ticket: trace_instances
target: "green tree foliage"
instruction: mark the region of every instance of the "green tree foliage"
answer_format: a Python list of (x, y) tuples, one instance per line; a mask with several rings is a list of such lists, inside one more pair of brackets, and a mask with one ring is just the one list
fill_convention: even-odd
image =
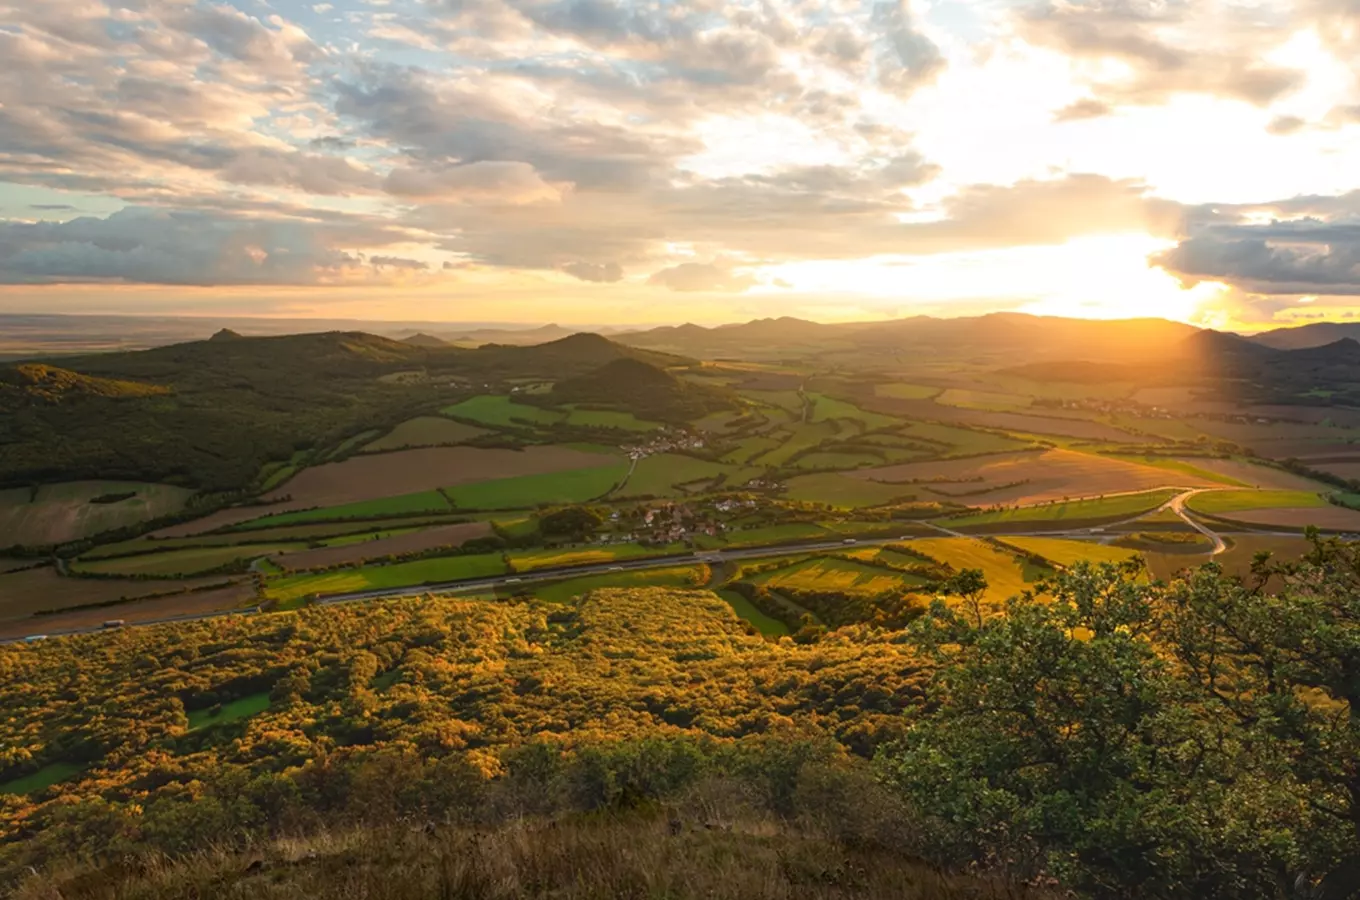
[(1014, 599), (1003, 615), (981, 620), (938, 604), (914, 627), (914, 640), (938, 665), (927, 704), (913, 711), (905, 738), (879, 758), (882, 771), (931, 821), (938, 847), (959, 862), (982, 860), (1028, 877), (1048, 872), (1091, 897), (1249, 898), (1279, 896), (1351, 897), (1355, 890), (1356, 826), (1360, 640), (1356, 549), (1320, 543), (1307, 564), (1272, 570), (1287, 576), (1287, 587), (1276, 596), (1227, 578), (1213, 566), (1167, 586), (1142, 583), (1131, 569), (1083, 565), (1057, 577), (1044, 602), (1030, 596)]
[(545, 535), (580, 539), (592, 534), (605, 523), (605, 516), (597, 509), (585, 506), (569, 506), (546, 513), (539, 520), (539, 530)]

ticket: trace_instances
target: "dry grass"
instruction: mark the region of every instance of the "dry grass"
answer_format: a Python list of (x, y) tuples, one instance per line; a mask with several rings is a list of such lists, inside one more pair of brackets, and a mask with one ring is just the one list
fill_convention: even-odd
[[(183, 509), (193, 490), (168, 485), (135, 482), (83, 481), (43, 485), (35, 493), (27, 487), (0, 491), (0, 547), (19, 543), (34, 546), (62, 543), (176, 513)], [(136, 495), (113, 503), (91, 503), (94, 498), (125, 493)]]
[(1064, 499), (1146, 491), (1166, 487), (1212, 487), (1216, 483), (1200, 477), (1123, 460), (1059, 449), (1002, 454), (962, 459), (900, 464), (847, 473), (852, 477), (897, 484), (919, 483), (918, 491), (923, 498), (935, 495), (971, 506), (1026, 505)]
[(32, 879), (15, 894), (15, 900), (176, 900), (192, 898), (250, 898), (254, 900), (428, 900), (434, 898), (605, 900), (628, 898), (779, 900), (965, 900), (1038, 899), (1052, 895), (994, 878), (945, 874), (904, 854), (872, 849), (850, 849), (814, 829), (796, 829), (765, 816), (713, 817), (692, 807), (549, 821), (520, 821), (496, 830), (477, 831), (418, 824), (381, 830), (352, 830), (278, 841), (247, 854), (209, 853), (178, 862), (158, 858), (136, 865)]

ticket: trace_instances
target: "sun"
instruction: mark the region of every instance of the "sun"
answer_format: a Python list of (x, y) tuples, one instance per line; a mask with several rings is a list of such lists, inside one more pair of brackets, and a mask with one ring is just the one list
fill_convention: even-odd
[(1033, 314), (1095, 319), (1158, 318), (1191, 323), (1228, 288), (1218, 282), (1202, 282), (1188, 288), (1172, 275), (1147, 261), (1153, 254), (1174, 246), (1176, 242), (1141, 234), (1079, 238), (1061, 245), (1047, 262), (1051, 267), (1046, 295), (1022, 306), (1019, 310)]
[(1193, 323), (1228, 289), (1222, 284), (1207, 281), (1188, 288), (1167, 272), (1148, 263), (1153, 254), (1175, 245), (1171, 241), (1140, 233), (1082, 237), (1056, 245), (1005, 248), (918, 256), (899, 255), (857, 260), (803, 261), (761, 268), (762, 293), (793, 293), (839, 297), (842, 302), (861, 299), (872, 303), (890, 301), (895, 308), (909, 306), (931, 314), (973, 314), (979, 306), (1004, 307), (1032, 314), (1095, 319), (1160, 318)]

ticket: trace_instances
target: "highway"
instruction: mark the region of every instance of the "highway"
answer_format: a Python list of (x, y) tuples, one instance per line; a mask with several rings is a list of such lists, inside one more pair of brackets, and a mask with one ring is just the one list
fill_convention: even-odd
[[(917, 536), (903, 535), (895, 538), (853, 539), (705, 551), (552, 568), (480, 578), (317, 596), (316, 605), (333, 605), (433, 593), (445, 594), (474, 593), (583, 576), (655, 569), (700, 563), (712, 564), (866, 546), (884, 546), (913, 540)], [(1104, 540), (1114, 535), (1102, 534), (1106, 529), (1126, 525), (1149, 514), (1145, 512), (1133, 517), (1098, 527), (1038, 530), (990, 535), (996, 537), (1064, 537), (1072, 539)], [(1214, 542), (1213, 556), (1227, 549), (1223, 538), (1190, 516), (1185, 509), (1185, 500), (1207, 489), (1186, 489), (1159, 508), (1172, 510), (1181, 519)], [(143, 627), (162, 624), (210, 620), (227, 616), (260, 614), (261, 608), (257, 607), (160, 618), (126, 623), (123, 627)], [(44, 638), (115, 630), (98, 625), (84, 628), (59, 630), (41, 633)], [(922, 523), (945, 535), (961, 537), (985, 537), (954, 530), (932, 523)], [(1261, 529), (1243, 533), (1298, 536), (1298, 532), (1274, 532)], [(0, 639), (0, 645), (22, 643), (31, 637)], [(116, 612), (111, 611), (111, 620), (116, 620)]]

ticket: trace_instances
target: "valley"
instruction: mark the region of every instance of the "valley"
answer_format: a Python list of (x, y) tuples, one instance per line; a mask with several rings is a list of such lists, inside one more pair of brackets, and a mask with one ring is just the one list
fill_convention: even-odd
[[(1215, 557), (1240, 542), (1270, 537), (1281, 554), (1302, 552), (1306, 526), (1336, 533), (1360, 532), (1346, 465), (1360, 465), (1360, 412), (1298, 396), (1292, 406), (1249, 402), (1237, 379), (1221, 374), (1255, 355), (1306, 353), (1308, 367), (1327, 357), (1317, 348), (1288, 351), (1207, 338), (1177, 325), (1143, 326), (1182, 376), (1161, 372), (1153, 389), (1140, 371), (1052, 361), (1075, 330), (1115, 361), (1133, 353), (1100, 324), (990, 316), (979, 320), (913, 322), (939, 352), (916, 362), (886, 348), (879, 330), (771, 319), (728, 329), (560, 337), (538, 345), (453, 347), (431, 338), (413, 344), (353, 333), (249, 339), (227, 332), (199, 344), (57, 361), (87, 371), (23, 384), (32, 367), (16, 366), (3, 399), (13, 411), (0, 496), (0, 539), (15, 571), (0, 574), (0, 638), (14, 640), (91, 628), (91, 610), (125, 625), (233, 611), (261, 614), (356, 594), (368, 597), (446, 591), (555, 594), (576, 578), (608, 579), (610, 563), (626, 563), (629, 584), (651, 571), (763, 553), (788, 554), (790, 567), (845, 558), (849, 541), (908, 550), (945, 533), (985, 542), (1010, 536), (1060, 537), (1096, 561), (1118, 546), (1163, 574), (1204, 560), (1197, 534)], [(70, 443), (38, 468), (25, 464), (48, 416), (71, 415), (149, 447), (139, 460), (104, 469), (110, 445)], [(266, 455), (251, 474), (158, 461), (166, 448), (192, 442), (202, 454), (223, 426)], [(956, 567), (945, 562), (934, 580), (891, 573), (873, 583), (884, 598), (928, 597)], [(775, 591), (761, 609), (790, 632), (821, 620), (790, 597)], [(238, 378), (251, 379), (283, 418), (261, 419), (231, 399)], [(729, 597), (756, 587), (721, 571), (701, 583)], [(213, 411), (223, 419), (202, 434), (180, 416), (185, 405)], [(547, 523), (561, 509), (580, 513), (580, 527), (560, 532)], [(326, 383), (292, 379), (292, 369), (331, 373)], [(835, 580), (798, 579), (804, 590), (835, 590)], [(330, 419), (289, 415), (331, 404)], [(77, 480), (116, 472), (148, 481)], [(997, 570), (998, 584), (1027, 584)], [(914, 331), (892, 324), (909, 345)]]

